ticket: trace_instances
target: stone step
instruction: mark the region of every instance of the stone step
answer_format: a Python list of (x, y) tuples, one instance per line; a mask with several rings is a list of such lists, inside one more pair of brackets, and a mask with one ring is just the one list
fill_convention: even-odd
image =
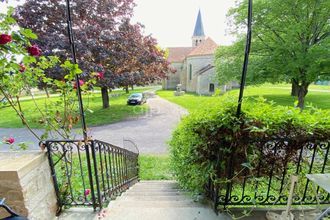
[(176, 181), (172, 180), (141, 180), (136, 184), (174, 184), (178, 185), (178, 183)]
[(72, 219), (87, 220), (95, 219), (98, 217), (96, 212), (91, 208), (87, 208), (85, 207), (83, 208), (76, 208), (64, 209), (64, 210), (59, 217), (57, 217), (53, 220), (74, 220)]
[(186, 207), (197, 207), (201, 206), (200, 204), (191, 200), (175, 201), (156, 201), (152, 200), (148, 201), (141, 201), (143, 200), (138, 201), (134, 201), (122, 199), (120, 199), (110, 202), (110, 203), (108, 207), (111, 208), (127, 207), (128, 208), (132, 207), (141, 208), (167, 208)]
[(137, 183), (114, 201), (111, 201), (106, 211), (106, 217), (101, 219), (110, 220), (224, 220), (231, 219), (223, 215), (217, 216), (213, 210), (205, 205), (198, 202), (193, 201), (193, 198), (187, 193), (180, 189), (177, 183), (173, 181), (142, 181)]
[(152, 188), (180, 188), (179, 185), (175, 184), (141, 184), (137, 183), (139, 184), (132, 186), (132, 188), (143, 188), (147, 187)]
[(142, 196), (140, 197), (147, 196), (180, 196), (186, 196), (187, 194), (187, 193), (179, 191), (166, 191), (162, 192), (158, 191), (131, 191), (129, 190), (122, 195), (124, 196)]
[(180, 186), (176, 183), (149, 183), (143, 182), (145, 183), (139, 183), (136, 185), (133, 186), (145, 186), (160, 187), (164, 186), (169, 187), (167, 186), (176, 187)]
[(148, 192), (170, 192), (174, 193), (183, 192), (182, 190), (177, 189), (173, 189), (163, 188), (159, 189), (149, 188), (151, 189), (145, 188), (144, 189), (138, 188), (133, 188), (128, 191), (130, 192), (139, 193), (139, 192), (143, 193)]
[(108, 220), (229, 220), (231, 219), (227, 216), (220, 214), (218, 216), (214, 213), (212, 209), (207, 208), (203, 207), (181, 207), (172, 208), (162, 207), (142, 209), (138, 207), (123, 207), (109, 210), (105, 219)]
[(140, 186), (144, 185), (153, 186), (178, 186), (178, 183), (174, 181), (141, 181), (134, 185), (135, 186)]
[(191, 201), (191, 198), (184, 196), (180, 196), (176, 195), (172, 196), (138, 196), (124, 195), (120, 197), (120, 200), (131, 201)]

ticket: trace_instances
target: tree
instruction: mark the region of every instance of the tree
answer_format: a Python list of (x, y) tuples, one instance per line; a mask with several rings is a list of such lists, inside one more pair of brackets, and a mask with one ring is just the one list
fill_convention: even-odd
[[(13, 9), (9, 8), (8, 13), (4, 14), (0, 13), (0, 61), (1, 65), (0, 72), (0, 97), (4, 97), (10, 106), (21, 120), (24, 126), (39, 140), (44, 140), (50, 136), (53, 138), (60, 138), (67, 139), (71, 137), (71, 131), (73, 127), (79, 120), (79, 112), (76, 107), (77, 103), (76, 98), (75, 76), (82, 73), (77, 64), (73, 64), (68, 61), (61, 63), (57, 56), (42, 56), (40, 48), (36, 44), (32, 45), (30, 41), (38, 39), (36, 35), (29, 29), (18, 27), (16, 22), (12, 15)], [(31, 89), (35, 87), (38, 82), (54, 84), (58, 86), (59, 98), (55, 99), (47, 99), (41, 104), (36, 101)], [(48, 78), (45, 74), (49, 68), (53, 68), (57, 64), (65, 75), (65, 80), (59, 80)], [(34, 105), (26, 109), (20, 105), (20, 97), (23, 92), (30, 95)], [(41, 123), (44, 130), (44, 134), (40, 136), (31, 129), (31, 124), (35, 121)], [(26, 111), (35, 111), (39, 113), (37, 118), (26, 118)], [(85, 82), (81, 88), (86, 91), (91, 82)], [(8, 142), (11, 144), (15, 141), (11, 137)], [(26, 147), (26, 144), (20, 143), (20, 147)]]
[[(248, 76), (247, 80), (249, 83), (278, 82), (290, 82), (292, 85), (292, 95), (297, 96), (298, 100), (297, 107), (304, 108), (304, 99), (308, 92), (308, 86), (313, 82), (320, 79), (323, 80), (330, 78), (329, 64), (328, 60), (330, 56), (330, 26), (329, 22), (330, 16), (328, 12), (330, 5), (330, 0), (289, 0), (285, 1), (277, 0), (268, 1), (262, 0), (254, 0), (253, 25), (253, 34)], [(240, 32), (246, 24), (247, 5), (247, 1), (244, 0), (229, 12), (229, 17), (233, 22), (234, 31), (238, 36), (238, 40), (231, 46), (227, 48), (220, 48), (217, 52), (217, 71), (220, 80), (238, 80), (240, 76), (240, 66), (243, 61), (244, 43)]]
[[(145, 38), (142, 34), (143, 25), (137, 24), (131, 24), (130, 19), (133, 13), (133, 9), (134, 5), (133, 0), (93, 0), (89, 1), (81, 0), (76, 0), (72, 5), (73, 26), (77, 51), (77, 57), (79, 65), (84, 72), (82, 76), (86, 78), (92, 77), (86, 73), (94, 72), (93, 76), (98, 75), (97, 85), (101, 87), (102, 92), (103, 108), (109, 107), (109, 101), (108, 90), (120, 86), (128, 74), (144, 73), (149, 67), (142, 62), (149, 57), (141, 59), (141, 51), (146, 51), (143, 47)], [(15, 13), (20, 25), (31, 29), (39, 35), (38, 43), (46, 54), (54, 54), (63, 59), (70, 56), (70, 48), (67, 36), (65, 9), (65, 3), (63, 0), (59, 1), (45, 0), (27, 0), (24, 5), (18, 7)], [(63, 74), (56, 69), (54, 69), (48, 73), (50, 77), (59, 79), (63, 78)], [(159, 53), (157, 58), (163, 63), (167, 62)], [(165, 72), (166, 68), (153, 73), (156, 77), (160, 76), (158, 72)], [(154, 44), (147, 48), (155, 48)], [(149, 52), (144, 55), (152, 54)], [(141, 81), (145, 81), (144, 77)]]

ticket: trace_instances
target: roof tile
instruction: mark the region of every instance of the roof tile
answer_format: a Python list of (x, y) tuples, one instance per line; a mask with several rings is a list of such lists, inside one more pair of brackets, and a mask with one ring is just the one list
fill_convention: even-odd
[(169, 55), (167, 60), (170, 62), (182, 62), (186, 57), (194, 48), (192, 47), (170, 47), (172, 48), (168, 48), (169, 52)]
[(191, 51), (187, 56), (192, 56), (209, 55), (213, 55), (218, 46), (211, 38), (208, 38), (198, 46)]

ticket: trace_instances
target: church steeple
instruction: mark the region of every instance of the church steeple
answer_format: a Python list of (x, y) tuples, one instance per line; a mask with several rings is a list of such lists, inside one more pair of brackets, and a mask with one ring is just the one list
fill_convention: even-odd
[(205, 36), (204, 31), (202, 20), (201, 11), (199, 10), (197, 17), (197, 19), (195, 25), (194, 32), (192, 38), (192, 46), (195, 47), (197, 46), (205, 40)]

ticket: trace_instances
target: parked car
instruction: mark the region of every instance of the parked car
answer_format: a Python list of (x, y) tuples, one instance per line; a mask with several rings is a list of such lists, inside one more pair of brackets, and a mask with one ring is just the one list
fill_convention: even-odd
[(6, 105), (8, 102), (8, 100), (4, 97), (2, 98), (0, 98), (0, 105)]
[(145, 96), (141, 93), (134, 93), (130, 95), (127, 100), (127, 104), (130, 105), (135, 105), (139, 104), (140, 105), (146, 102), (146, 100)]

